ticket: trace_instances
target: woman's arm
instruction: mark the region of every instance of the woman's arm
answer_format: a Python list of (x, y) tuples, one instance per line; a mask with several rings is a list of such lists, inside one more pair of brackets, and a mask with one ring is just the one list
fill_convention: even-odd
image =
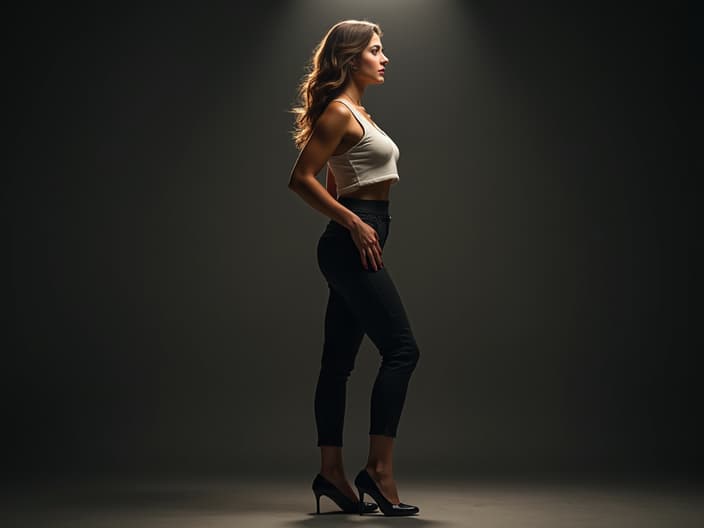
[(329, 105), (317, 121), (310, 137), (300, 152), (291, 172), (288, 187), (299, 195), (312, 207), (344, 226), (350, 229), (363, 222), (355, 213), (338, 202), (329, 191), (329, 187), (324, 188), (317, 179), (317, 175), (326, 163), (343, 138), (349, 122), (352, 117), (351, 112), (343, 105)]

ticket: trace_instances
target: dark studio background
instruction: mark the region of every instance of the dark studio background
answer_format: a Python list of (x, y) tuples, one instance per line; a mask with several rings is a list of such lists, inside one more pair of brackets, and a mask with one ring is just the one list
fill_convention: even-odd
[[(517, 474), (677, 475), (689, 479), (701, 478), (700, 373), (694, 366), (701, 281), (695, 257), (694, 209), (701, 203), (691, 184), (692, 151), (690, 13), (683, 3), (353, 2), (194, 3), (190, 4), (17, 7), (5, 19), (10, 29), (8, 141), (3, 195), (9, 230), (7, 316), (3, 359), (5, 476), (118, 472), (314, 474), (319, 465), (313, 410), (327, 289), (315, 259), (315, 246), (327, 220), (286, 187), (297, 152), (290, 138), (295, 91), (312, 48), (332, 23), (348, 17), (380, 22), (389, 62), (385, 85), (368, 87), (363, 104), (400, 147), (400, 181), (391, 191), (392, 226), (384, 260), (401, 293), (421, 349), (421, 359), (410, 385), (395, 451), (397, 473), (434, 475)], [(380, 357), (366, 337), (349, 383), (345, 435), (345, 466), (351, 474), (366, 459), (369, 397)]]

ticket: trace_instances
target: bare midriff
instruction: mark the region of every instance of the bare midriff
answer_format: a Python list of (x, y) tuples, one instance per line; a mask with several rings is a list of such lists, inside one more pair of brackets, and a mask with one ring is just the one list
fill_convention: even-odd
[(365, 185), (353, 191), (349, 191), (339, 197), (351, 197), (360, 199), (377, 200), (389, 200), (390, 188), (393, 180), (387, 180)]

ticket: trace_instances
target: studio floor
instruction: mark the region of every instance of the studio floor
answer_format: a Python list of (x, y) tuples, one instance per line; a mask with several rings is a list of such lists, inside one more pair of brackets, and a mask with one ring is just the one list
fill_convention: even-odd
[(363, 515), (337, 513), (338, 507), (326, 497), (321, 497), (321, 515), (315, 514), (315, 499), (310, 486), (311, 478), (259, 479), (230, 478), (170, 479), (159, 478), (46, 479), (3, 486), (1, 523), (2, 527), (131, 528), (161, 527), (176, 528), (214, 527), (271, 528), (358, 526), (370, 527), (395, 525), (416, 526), (498, 528), (552, 528), (587, 527), (610, 528), (639, 527), (687, 528), (704, 526), (704, 494), (699, 487), (678, 483), (652, 481), (645, 483), (554, 482), (506, 481), (416, 480), (396, 477), (401, 501), (420, 507), (420, 513), (412, 517), (388, 518), (379, 512)]

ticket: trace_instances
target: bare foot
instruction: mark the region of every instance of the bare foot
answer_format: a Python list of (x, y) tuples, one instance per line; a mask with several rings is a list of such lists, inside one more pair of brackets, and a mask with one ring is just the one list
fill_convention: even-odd
[(334, 485), (344, 494), (354, 502), (357, 503), (359, 502), (359, 498), (350, 485), (346, 478), (344, 474), (338, 473), (328, 473), (320, 472), (320, 474)]
[(365, 467), (366, 470), (375, 482), (382, 493), (383, 496), (393, 504), (398, 505), (400, 502), (395, 482), (393, 475), (389, 473), (379, 472), (369, 467)]

